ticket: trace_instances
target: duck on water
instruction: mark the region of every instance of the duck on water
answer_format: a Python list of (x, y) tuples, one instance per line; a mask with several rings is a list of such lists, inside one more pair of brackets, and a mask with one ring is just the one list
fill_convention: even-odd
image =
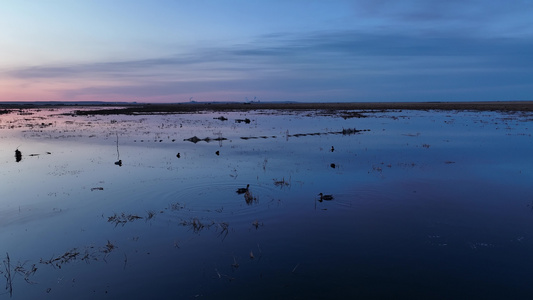
[(243, 194), (249, 191), (249, 184), (247, 184), (246, 188), (238, 188), (236, 192), (238, 194)]
[(334, 199), (335, 198), (331, 195), (324, 195), (323, 193), (319, 193), (320, 198), (319, 200), (320, 202), (325, 201), (329, 201)]

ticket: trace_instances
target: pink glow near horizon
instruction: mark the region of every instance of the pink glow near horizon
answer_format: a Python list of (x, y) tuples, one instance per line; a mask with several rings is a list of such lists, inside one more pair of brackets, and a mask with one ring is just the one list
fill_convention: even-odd
[(155, 5), (149, 1), (55, 1), (51, 3), (34, 0), (8, 1), (2, 4), (0, 40), (0, 101), (104, 101), (187, 102), (191, 97), (197, 101), (242, 101), (256, 97), (261, 101), (342, 102), (355, 101), (472, 101), (529, 100), (533, 98), (533, 70), (530, 66), (533, 59), (533, 28), (530, 24), (533, 1), (504, 2), (495, 0), (460, 2), (432, 0), (378, 1), (235, 1), (228, 5), (222, 1), (164, 1)]

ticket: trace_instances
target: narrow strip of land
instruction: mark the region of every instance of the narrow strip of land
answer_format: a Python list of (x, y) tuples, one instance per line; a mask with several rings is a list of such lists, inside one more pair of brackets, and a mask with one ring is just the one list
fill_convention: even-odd
[[(498, 101), (490, 102), (485, 102), (365, 102), (333, 103), (262, 103), (258, 102), (250, 103), (220, 103), (216, 102), (206, 103), (186, 103), (164, 104), (118, 104), (114, 103), (107, 106), (102, 104), (98, 105), (76, 106), (79, 107), (92, 107), (95, 109), (87, 110), (81, 110), (77, 112), (82, 115), (93, 114), (143, 114), (166, 113), (188, 113), (202, 111), (235, 111), (268, 110), (296, 111), (307, 110), (328, 110), (332, 111), (349, 110), (461, 110), (484, 111), (533, 111), (533, 101)], [(34, 105), (25, 105), (17, 108), (23, 108), (40, 107), (39, 103)], [(11, 105), (3, 108), (16, 108), (18, 106)], [(61, 104), (61, 106), (69, 106), (68, 102)]]
[(533, 101), (522, 101), (504, 102), (410, 102), (350, 103), (195, 103), (161, 104), (133, 105), (110, 109), (103, 109), (87, 111), (80, 111), (81, 114), (127, 114), (150, 113), (183, 113), (201, 111), (238, 111), (261, 110), (279, 110), (288, 111), (311, 110), (329, 110), (333, 111), (344, 110), (463, 110), (486, 111), (533, 111)]

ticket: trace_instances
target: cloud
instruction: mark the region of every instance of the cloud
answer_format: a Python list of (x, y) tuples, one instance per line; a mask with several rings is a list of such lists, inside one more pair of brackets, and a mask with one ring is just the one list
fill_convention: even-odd
[(323, 32), (290, 38), (291, 36), (265, 39), (258, 43), (228, 47), (199, 49), (187, 55), (126, 61), (92, 63), (75, 65), (30, 67), (6, 72), (11, 77), (27, 79), (37, 78), (80, 77), (100, 76), (109, 77), (130, 77), (162, 75), (177, 73), (181, 70), (202, 72), (255, 70), (259, 72), (264, 69), (296, 69), (304, 64), (311, 68), (314, 66), (318, 69), (326, 66), (343, 68), (345, 63), (375, 57), (376, 65), (382, 57), (397, 58), (406, 58), (423, 60), (427, 57), (449, 56), (472, 57), (470, 58), (495, 57), (511, 62), (507, 56), (512, 56), (514, 60), (531, 58), (533, 51), (533, 42), (529, 40), (495, 38), (496, 39), (470, 39), (462, 37), (440, 36), (386, 35), (373, 35), (351, 31), (340, 31), (338, 32)]
[(532, 78), (531, 63), (533, 59), (533, 43), (530, 39), (514, 38), (473, 38), (451, 32), (395, 34), (373, 34), (356, 30), (339, 30), (298, 34), (281, 34), (260, 36), (249, 43), (221, 47), (209, 46), (196, 49), (184, 55), (145, 59), (58, 66), (38, 66), (9, 71), (6, 75), (22, 80), (62, 80), (74, 82), (73, 88), (61, 92), (66, 99), (88, 96), (101, 97), (121, 95), (128, 97), (167, 97), (174, 100), (173, 95), (211, 93), (280, 95), (284, 92), (288, 99), (293, 95), (325, 95), (330, 91), (344, 92), (347, 100), (354, 94), (377, 95), (404, 94), (435, 91), (468, 89), (477, 90), (481, 96), (483, 88), (498, 85), (527, 84), (523, 78)]

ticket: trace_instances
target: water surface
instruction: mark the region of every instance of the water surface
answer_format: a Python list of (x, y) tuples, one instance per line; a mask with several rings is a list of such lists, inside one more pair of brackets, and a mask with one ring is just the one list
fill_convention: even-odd
[[(70, 109), (17, 110), (0, 117), (0, 255), (4, 258), (0, 269), (7, 288), (0, 297), (17, 299), (42, 298), (60, 299), (191, 298), (287, 298), (292, 299), (360, 297), (364, 299), (395, 298), (472, 299), (530, 298), (533, 294), (533, 256), (533, 163), (532, 114), (456, 111), (387, 111), (366, 113), (367, 118), (341, 118), (342, 114), (313, 112), (287, 113), (268, 111), (122, 116), (75, 116)], [(330, 195), (335, 199), (321, 201), (319, 193)], [(235, 192), (249, 185), (248, 194)], [(21, 151), (21, 160), (17, 162), (15, 150)]]

